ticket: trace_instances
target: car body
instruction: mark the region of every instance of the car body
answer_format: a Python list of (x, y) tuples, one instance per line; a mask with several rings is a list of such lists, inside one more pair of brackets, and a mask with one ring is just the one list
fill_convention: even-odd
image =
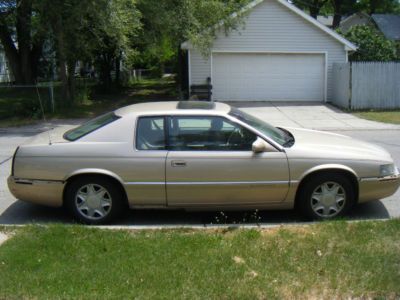
[[(108, 222), (119, 214), (125, 204), (134, 209), (155, 208), (203, 210), (232, 209), (289, 209), (299, 206), (310, 217), (324, 219), (341, 215), (357, 203), (380, 199), (392, 195), (400, 185), (399, 172), (388, 152), (380, 147), (342, 135), (297, 128), (275, 128), (260, 120), (226, 104), (214, 102), (187, 101), (146, 103), (131, 105), (102, 116), (68, 132), (53, 143), (20, 146), (14, 154), (11, 175), (8, 180), (9, 189), (15, 197), (21, 200), (49, 206), (59, 207), (66, 205), (79, 220), (93, 224)], [(115, 209), (119, 211), (114, 213), (109, 212)]]

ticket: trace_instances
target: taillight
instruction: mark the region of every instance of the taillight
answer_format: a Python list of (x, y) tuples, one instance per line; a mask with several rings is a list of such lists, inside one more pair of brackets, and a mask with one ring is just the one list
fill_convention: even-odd
[(14, 176), (14, 170), (15, 158), (17, 153), (19, 149), (19, 147), (17, 147), (16, 151), (14, 153), (12, 160), (11, 175), (12, 176)]

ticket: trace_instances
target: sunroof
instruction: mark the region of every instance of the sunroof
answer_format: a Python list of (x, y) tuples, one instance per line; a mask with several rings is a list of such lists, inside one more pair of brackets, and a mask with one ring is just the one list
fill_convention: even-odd
[(214, 102), (198, 101), (180, 101), (177, 106), (178, 109), (201, 109), (210, 110), (215, 108), (215, 104)]

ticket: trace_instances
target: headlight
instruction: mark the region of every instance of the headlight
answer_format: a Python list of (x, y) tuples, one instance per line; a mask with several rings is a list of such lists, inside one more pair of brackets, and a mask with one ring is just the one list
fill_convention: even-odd
[(380, 168), (380, 176), (383, 177), (394, 175), (396, 172), (396, 168), (394, 164), (387, 164), (385, 165), (381, 165)]

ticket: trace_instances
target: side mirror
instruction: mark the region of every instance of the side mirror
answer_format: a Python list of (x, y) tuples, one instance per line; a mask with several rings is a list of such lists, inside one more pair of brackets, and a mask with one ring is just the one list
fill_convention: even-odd
[(254, 153), (271, 152), (276, 152), (277, 150), (271, 145), (264, 140), (259, 137), (258, 137), (256, 141), (252, 144), (252, 150)]

